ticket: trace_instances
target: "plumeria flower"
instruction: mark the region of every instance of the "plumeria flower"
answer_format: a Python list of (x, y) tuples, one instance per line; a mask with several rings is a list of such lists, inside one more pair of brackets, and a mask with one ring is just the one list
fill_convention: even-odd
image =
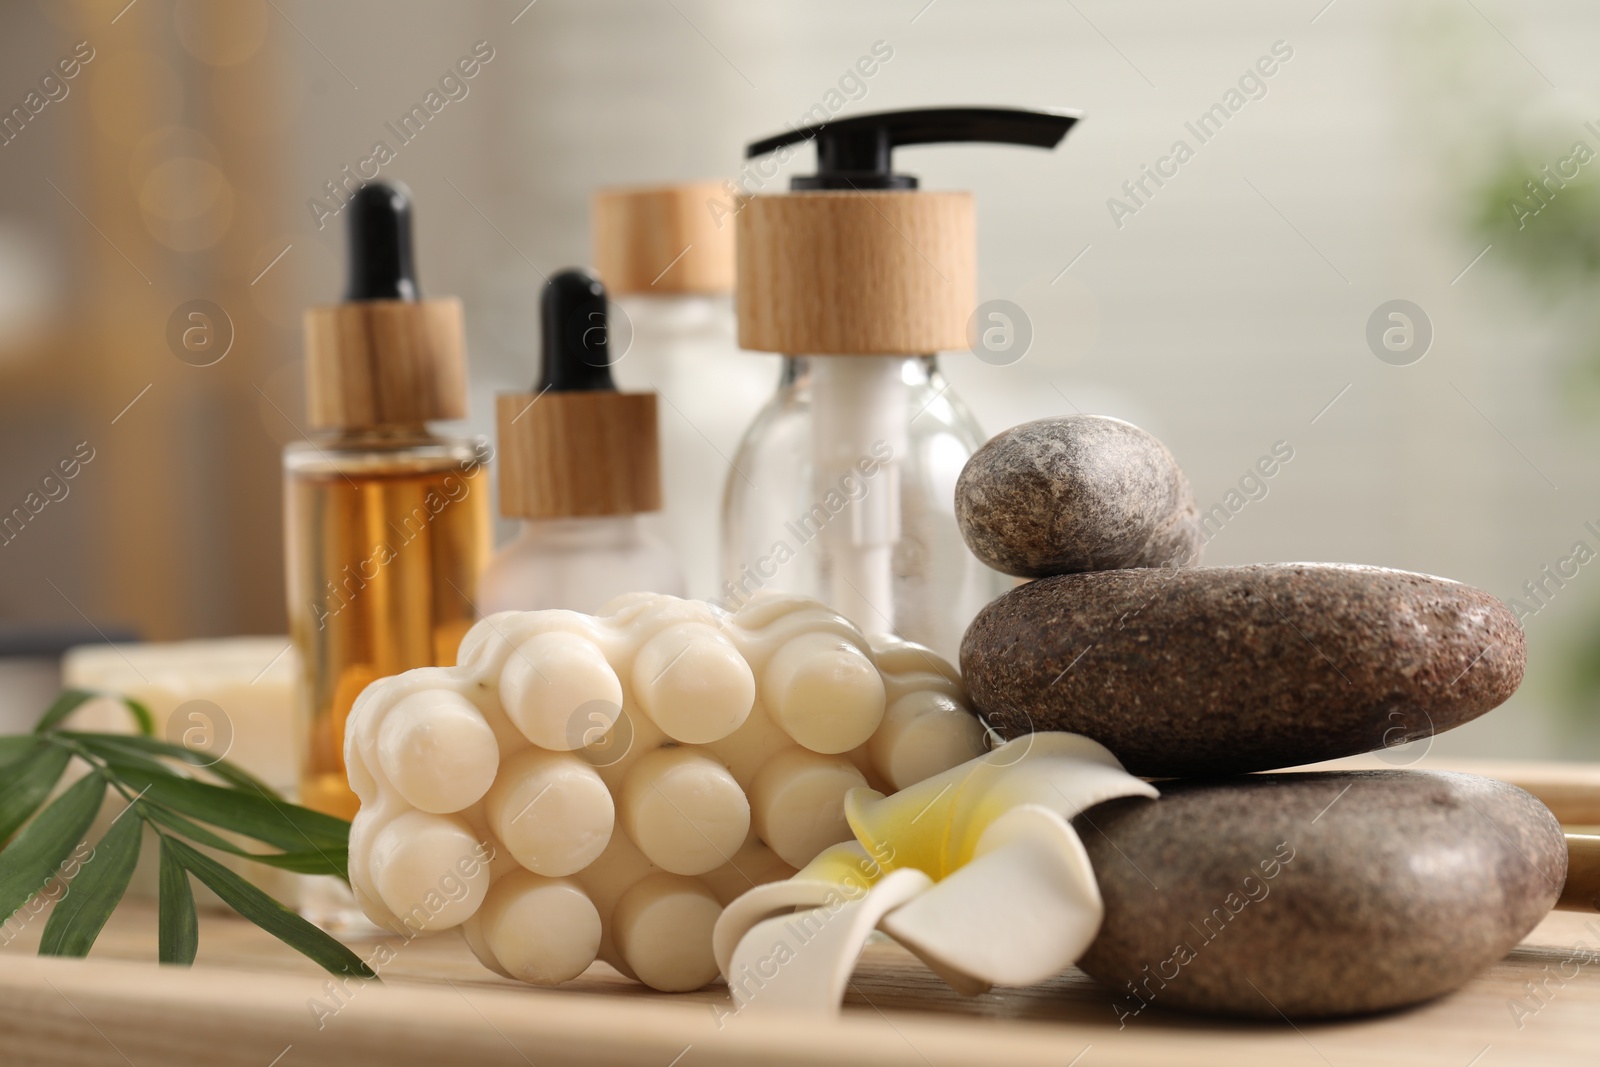
[(846, 796), (846, 814), (857, 841), (830, 847), (789, 880), (756, 887), (727, 906), (714, 930), (714, 955), (739, 1008), (835, 1013), (859, 955), (873, 931), (881, 931), (910, 950), (957, 991), (974, 996), (996, 985), (1028, 985), (1051, 977), (1073, 963), (1096, 937), (1104, 908), (1087, 854), (1070, 820), (1093, 805), (1123, 796), (1158, 797), (1155, 787), (1127, 773), (1105, 746), (1075, 733), (1036, 733), (1002, 744), (984, 755), (890, 796), (859, 787)]

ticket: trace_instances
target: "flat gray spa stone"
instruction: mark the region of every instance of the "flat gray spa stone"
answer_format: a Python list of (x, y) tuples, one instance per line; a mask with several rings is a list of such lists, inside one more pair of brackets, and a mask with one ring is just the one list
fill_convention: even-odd
[(1290, 767), (1396, 745), (1451, 729), (1497, 707), (1515, 691), (1523, 676), (1526, 646), (1511, 609), (1493, 596), (1455, 581), (1388, 569), (1331, 564), (1263, 564), (1250, 566), (1116, 570), (1044, 578), (1012, 590), (985, 607), (966, 631), (960, 654), (963, 676), (977, 710), (1008, 739), (1034, 729), (1079, 732), (1104, 743), (1135, 774), (1147, 777), (1221, 775)]
[(998, 434), (970, 458), (957, 481), (956, 517), (969, 548), (987, 565), (1008, 574), (1029, 578), (1086, 571), (1188, 564), (1198, 560), (1203, 541), (1191, 488), (1172, 454), (1156, 437), (1129, 423), (1105, 416), (1077, 415), (1028, 422)]
[(1561, 826), (1539, 800), (1510, 784), (1464, 774), (1395, 770), (1264, 775), (1161, 783), (1162, 798), (1117, 800), (1090, 809), (1076, 821), (1105, 900), (1105, 922), (1079, 966), (1114, 991), (1111, 1009), (1127, 1027), (1149, 1020), (1149, 1006), (1276, 1020), (1351, 1015), (1418, 1003), (1453, 990), (1509, 952), (1552, 908), (1566, 879), (1567, 855)]

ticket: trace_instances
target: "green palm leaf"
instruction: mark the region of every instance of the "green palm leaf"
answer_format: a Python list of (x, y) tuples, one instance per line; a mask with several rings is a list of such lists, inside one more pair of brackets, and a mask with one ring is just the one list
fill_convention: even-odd
[(367, 978), (377, 978), (376, 974), (348, 948), (241, 877), (197, 850), (169, 837), (167, 843), (182, 866), (196, 877), (239, 914), (332, 973)]
[(6, 765), (5, 781), (0, 786), (0, 841), (4, 841), (19, 829), (47, 798), (66, 768), (70, 752), (35, 738), (31, 747), (19, 758)]
[(66, 893), (53, 910), (43, 932), (38, 954), (81, 957), (86, 955), (126, 891), (138, 859), (143, 829), (140, 820), (125, 810), (113, 822), (79, 872), (70, 882)]
[(77, 782), (41, 811), (0, 854), (0, 921), (8, 918), (55, 877), (65, 861), (81, 844), (103, 800), (105, 783), (98, 773), (92, 773)]
[(148, 736), (154, 733), (154, 717), (146, 705), (132, 698), (87, 690), (72, 689), (63, 691), (46, 711), (34, 728), (34, 733), (42, 735), (52, 731), (72, 713), (85, 703), (100, 696), (121, 701), (134, 718), (140, 734)]
[(30, 752), (41, 743), (39, 738), (31, 734), (0, 737), (0, 769), (6, 768)]
[[(70, 689), (52, 703), (30, 734), (0, 737), (0, 843), (15, 835), (0, 851), (0, 923), (41, 893), (57, 901), (41, 935), (41, 955), (86, 956), (125, 893), (138, 859), (144, 826), (150, 826), (161, 839), (158, 956), (162, 963), (192, 964), (198, 947), (198, 919), (189, 875), (198, 878), (236, 912), (334, 974), (376, 979), (374, 972), (349, 949), (198, 848), (202, 846), (289, 871), (347, 878), (349, 822), (289, 803), (259, 779), (229, 762), (153, 737), (154, 717), (138, 700)], [(83, 704), (101, 695), (121, 700), (133, 717), (139, 734), (113, 734), (61, 730), (60, 726)], [(85, 838), (110, 785), (130, 802), (91, 851)], [(50, 801), (50, 797), (74, 756), (89, 766), (90, 773)], [(244, 847), (222, 831), (280, 850), (260, 853)]]
[(167, 839), (163, 839), (160, 857), (158, 941), (158, 960), (163, 963), (192, 964), (198, 947), (198, 920), (191, 887), (183, 864)]
[(283, 797), (268, 785), (229, 761), (212, 757), (204, 753), (152, 737), (116, 734), (76, 733), (63, 731), (61, 735), (77, 741), (99, 754), (115, 754), (124, 756), (135, 753), (151, 756), (166, 756), (206, 771), (246, 791), (260, 794), (272, 799), (282, 801)]
[(117, 764), (119, 777), (158, 805), (206, 823), (242, 834), (286, 851), (347, 850), (349, 823), (293, 804), (225, 787), (153, 772), (130, 765)]
[(149, 803), (147, 795), (141, 807), (141, 813), (147, 820), (177, 832), (196, 843), (271, 866), (304, 874), (336, 876), (348, 881), (348, 874), (344, 866), (348, 850), (282, 852), (278, 853), (260, 853), (250, 851), (173, 812)]

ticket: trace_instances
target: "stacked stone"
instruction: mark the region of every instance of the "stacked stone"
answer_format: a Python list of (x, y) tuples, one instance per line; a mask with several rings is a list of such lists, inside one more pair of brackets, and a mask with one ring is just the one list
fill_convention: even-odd
[(1503, 703), (1523, 679), (1523, 635), (1509, 607), (1484, 592), (1446, 579), (1374, 567), (1326, 564), (1197, 567), (1203, 539), (1190, 486), (1170, 452), (1152, 435), (1120, 420), (1082, 415), (1028, 423), (999, 435), (971, 458), (956, 487), (956, 512), (969, 547), (986, 564), (1029, 581), (991, 603), (967, 629), (959, 658), (973, 704), (1004, 738), (1042, 729), (1082, 733), (1109, 747), (1133, 774), (1162, 779), (1162, 800), (1121, 799), (1090, 810), (1078, 822), (1107, 906), (1101, 933), (1079, 965), (1118, 993), (1115, 1009), (1125, 1019), (1152, 1005), (1264, 1018), (1333, 1016), (1395, 1008), (1449, 992), (1512, 949), (1553, 906), (1566, 878), (1566, 851), (1560, 823), (1538, 800), (1514, 786), (1478, 777), (1416, 770), (1255, 774), (1399, 745), (1459, 726)]

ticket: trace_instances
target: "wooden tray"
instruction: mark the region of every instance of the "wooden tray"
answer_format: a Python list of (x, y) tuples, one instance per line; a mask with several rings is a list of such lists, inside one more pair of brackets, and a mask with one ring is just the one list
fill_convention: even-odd
[[(1600, 1063), (1600, 955), (1600, 914), (1554, 912), (1518, 949), (1453, 995), (1407, 1011), (1362, 1020), (1316, 1024), (1237, 1024), (1150, 1010), (1119, 1029), (1111, 993), (1075, 970), (1039, 986), (967, 999), (953, 993), (904, 951), (889, 943), (870, 945), (854, 978), (842, 1017), (832, 1024), (730, 1014), (724, 988), (674, 996), (651, 992), (598, 963), (578, 981), (551, 991), (502, 980), (481, 967), (454, 933), (396, 944), (381, 985), (352, 983), (347, 994), (320, 970), (242, 920), (218, 915), (203, 916), (199, 957), (193, 969), (156, 967), (154, 909), (130, 902), (113, 919), (87, 962), (33, 957), (42, 922), (37, 918), (0, 955), (0, 1065), (141, 1067), (297, 1067), (375, 1063), (403, 1067), (591, 1064), (690, 1067), (703, 1064), (839, 1065), (1047, 1064), (1053, 1067), (1099, 1067), (1112, 1064), (1265, 1065), (1425, 1064), (1458, 1067)], [(1495, 765), (1498, 775), (1535, 788), (1570, 822), (1596, 794), (1580, 788), (1600, 767)], [(351, 943), (366, 958), (377, 941)], [(1561, 788), (1578, 807), (1562, 808)]]

